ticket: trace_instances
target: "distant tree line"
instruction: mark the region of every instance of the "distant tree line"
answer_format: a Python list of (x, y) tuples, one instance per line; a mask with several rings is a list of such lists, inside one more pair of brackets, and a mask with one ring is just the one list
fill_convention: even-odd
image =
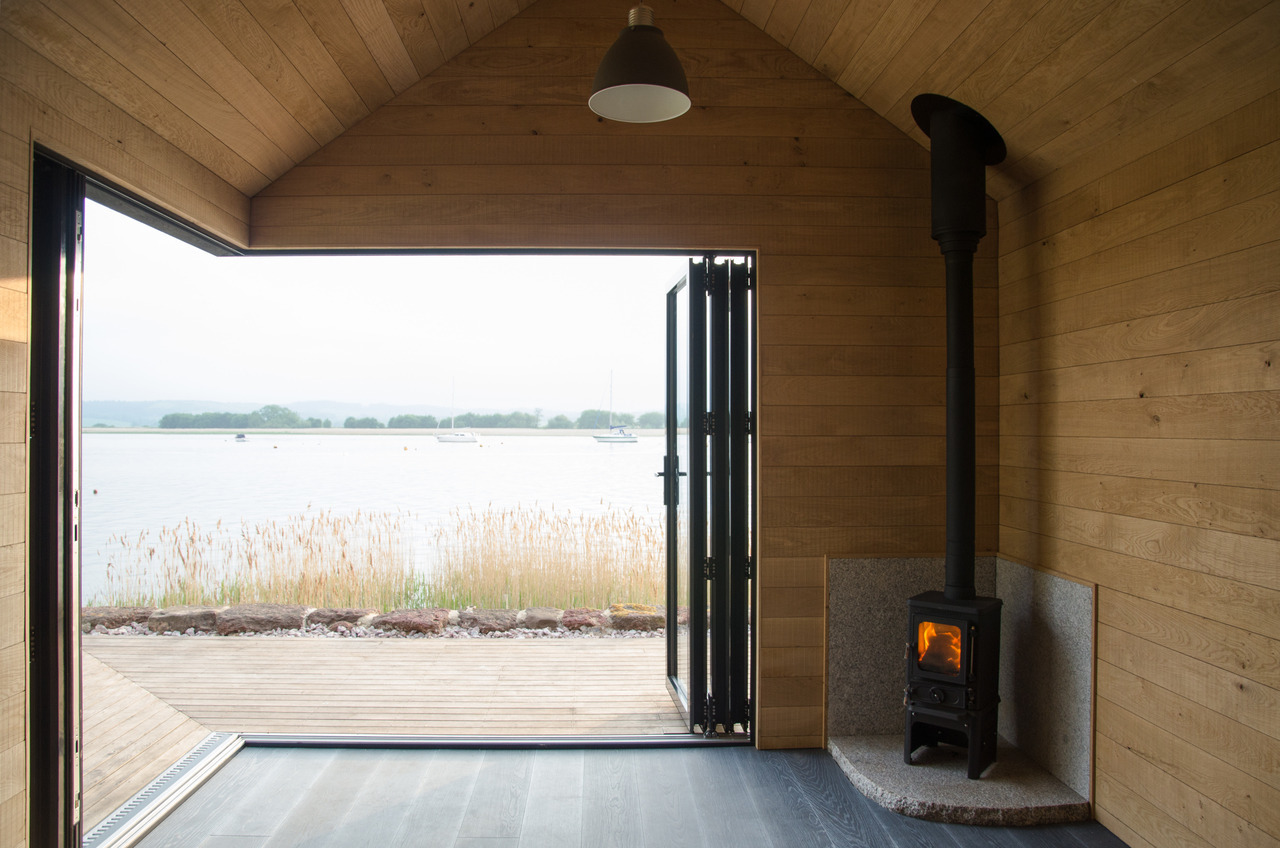
[[(231, 429), (242, 430), (266, 428), (282, 429), (328, 428), (333, 426), (329, 419), (305, 418), (281, 405), (269, 405), (249, 413), (210, 412), (198, 413), (170, 413), (161, 418), (159, 427), (165, 429)], [(543, 426), (541, 409), (533, 413), (514, 411), (510, 413), (462, 413), (451, 419), (454, 429), (502, 428), (507, 429), (533, 429)], [(451, 420), (430, 415), (403, 414), (392, 417), (384, 424), (375, 417), (347, 417), (341, 426), (350, 429), (435, 429), (449, 425)], [(553, 417), (544, 424), (547, 429), (604, 429), (610, 425), (610, 414), (607, 410), (587, 409), (574, 420), (562, 414)], [(665, 416), (659, 412), (650, 412), (639, 415), (613, 412), (612, 425), (660, 430), (665, 425)]]
[(159, 427), (163, 429), (234, 429), (241, 430), (265, 428), (287, 429), (327, 428), (333, 425), (329, 419), (304, 418), (294, 411), (279, 405), (268, 405), (249, 413), (212, 412), (196, 413), (170, 413), (160, 418)]

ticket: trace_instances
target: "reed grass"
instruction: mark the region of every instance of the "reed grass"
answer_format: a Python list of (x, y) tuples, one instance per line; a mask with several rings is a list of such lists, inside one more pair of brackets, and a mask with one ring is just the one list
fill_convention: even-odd
[(666, 598), (665, 523), (662, 515), (612, 508), (595, 515), (534, 508), (455, 510), (436, 534), (436, 566), (427, 578), (427, 594), (443, 608), (522, 608), (535, 606), (604, 608), (613, 603), (663, 604)]
[(110, 539), (106, 586), (90, 603), (165, 607), (183, 604), (275, 603), (381, 609), (444, 608), (603, 607), (615, 602), (661, 604), (665, 599), (665, 525), (663, 515), (616, 509), (591, 515), (533, 507), (455, 511), (425, 535), (434, 542), (423, 571), (417, 569), (412, 541), (414, 517), (401, 513), (357, 513), (342, 517), (326, 510), (232, 529), (221, 522), (207, 530), (188, 519), (173, 527)]

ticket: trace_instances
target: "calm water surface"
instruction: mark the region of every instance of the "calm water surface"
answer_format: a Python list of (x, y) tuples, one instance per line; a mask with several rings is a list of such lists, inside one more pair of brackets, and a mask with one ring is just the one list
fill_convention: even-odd
[(235, 527), (322, 511), (343, 515), (359, 512), (401, 512), (413, 517), (415, 553), (422, 562), (435, 525), (453, 509), (520, 506), (593, 513), (620, 507), (658, 516), (662, 509), (661, 481), (653, 474), (662, 468), (663, 438), (642, 436), (636, 444), (601, 445), (588, 436), (482, 436), (478, 444), (440, 444), (433, 435), (351, 434), (295, 435), (249, 434), (246, 442), (236, 442), (232, 435), (176, 434), (114, 434), (86, 432), (83, 437), (83, 595), (87, 600), (104, 587), (107, 562), (120, 551), (109, 539), (177, 526), (186, 519), (210, 531), (218, 522)]

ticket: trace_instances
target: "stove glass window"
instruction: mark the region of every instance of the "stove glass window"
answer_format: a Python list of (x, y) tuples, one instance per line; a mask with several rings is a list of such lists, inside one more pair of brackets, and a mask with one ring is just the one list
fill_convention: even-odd
[(921, 621), (918, 625), (917, 643), (918, 657), (918, 666), (922, 671), (952, 676), (959, 676), (961, 669), (962, 644), (960, 627), (931, 621)]

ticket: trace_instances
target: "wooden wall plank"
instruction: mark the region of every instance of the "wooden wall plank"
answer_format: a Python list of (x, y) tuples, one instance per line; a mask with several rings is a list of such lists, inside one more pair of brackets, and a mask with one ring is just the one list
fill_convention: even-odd
[(1280, 493), (1254, 488), (1212, 486), (1196, 482), (1183, 482), (1001, 466), (999, 492), (1011, 498), (1090, 509), (1114, 515), (1125, 515), (1168, 523), (1210, 528), (1275, 540), (1280, 539)]

